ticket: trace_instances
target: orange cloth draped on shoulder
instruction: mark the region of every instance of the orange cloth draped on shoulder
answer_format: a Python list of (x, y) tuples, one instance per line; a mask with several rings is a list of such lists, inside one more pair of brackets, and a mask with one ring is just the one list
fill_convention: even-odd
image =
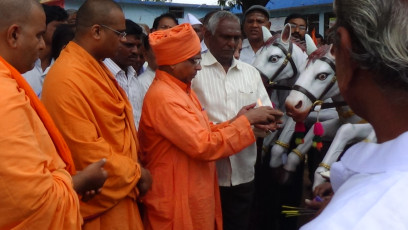
[(222, 216), (215, 165), (215, 160), (229, 156), (240, 151), (255, 142), (255, 138), (250, 124), (245, 116), (241, 116), (230, 123), (226, 122), (216, 125), (209, 122), (207, 115), (190, 86), (180, 81), (166, 72), (157, 70), (155, 79), (145, 97), (142, 112), (139, 135), (142, 151), (142, 161), (151, 172), (153, 179), (152, 189), (148, 192), (143, 200), (146, 208), (144, 223), (146, 229), (164, 230), (168, 229), (187, 230), (203, 229), (207, 230), (222, 229)]
[(20, 88), (24, 89), (26, 95), (30, 100), (30, 106), (34, 109), (46, 128), (62, 160), (66, 163), (66, 169), (71, 175), (75, 174), (75, 167), (71, 155), (70, 151), (67, 145), (46, 109), (30, 86), (25, 80), (23, 76), (12, 66), (8, 63), (0, 56), (0, 62), (2, 62), (9, 70), (12, 78), (16, 81)]
[(64, 144), (63, 139), (58, 136), (58, 131), (40, 101), (19, 72), (0, 57), (0, 91), (2, 95), (0, 99), (0, 150), (0, 170), (0, 229), (81, 229), (82, 219), (80, 215), (78, 197), (72, 186), (72, 178), (67, 170), (62, 155), (69, 163), (69, 152), (67, 148), (59, 146)]
[(48, 73), (43, 86), (42, 100), (64, 137), (71, 150), (74, 162), (78, 170), (85, 168), (86, 166), (103, 158), (108, 159), (104, 167), (109, 176), (104, 185), (101, 193), (88, 202), (81, 202), (81, 213), (85, 219), (84, 229), (96, 230), (101, 229), (143, 229), (138, 207), (136, 202), (138, 194), (136, 185), (141, 175), (141, 170), (138, 161), (138, 144), (137, 135), (133, 120), (132, 109), (124, 91), (118, 85), (113, 76), (103, 63), (95, 59), (84, 49), (76, 43), (71, 41), (62, 52)]

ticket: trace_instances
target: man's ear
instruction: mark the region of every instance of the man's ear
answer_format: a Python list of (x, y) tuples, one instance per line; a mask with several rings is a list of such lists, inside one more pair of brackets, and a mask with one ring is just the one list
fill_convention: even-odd
[(212, 36), (211, 30), (210, 32), (208, 29), (205, 29), (204, 32), (204, 40), (208, 42), (207, 43), (209, 42)]
[(338, 27), (336, 33), (337, 38), (338, 36), (338, 44), (336, 44), (334, 48), (335, 52), (336, 63), (339, 68), (336, 68), (338, 73), (341, 74), (341, 81), (339, 81), (339, 86), (342, 90), (346, 90), (350, 87), (352, 87), (353, 77), (355, 72), (358, 67), (357, 63), (351, 58), (352, 47), (352, 43), (349, 31), (344, 27)]
[(270, 31), (271, 23), (268, 18), (268, 24), (267, 22), (266, 29), (267, 27)]
[(7, 43), (8, 43), (10, 47), (15, 48), (17, 47), (18, 39), (20, 38), (21, 34), (21, 27), (18, 25), (14, 24), (10, 26), (7, 31)]
[(91, 29), (91, 33), (93, 38), (97, 40), (100, 40), (101, 38), (101, 34), (100, 36), (101, 30), (101, 26), (97, 24), (96, 24), (92, 26)]

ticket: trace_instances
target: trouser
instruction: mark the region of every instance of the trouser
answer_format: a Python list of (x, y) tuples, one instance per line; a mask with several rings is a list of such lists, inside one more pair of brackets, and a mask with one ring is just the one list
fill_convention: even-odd
[(254, 185), (254, 181), (229, 187), (220, 186), (220, 191), (221, 201), (223, 220), (223, 230), (248, 230), (250, 221), (251, 215), (250, 215), (254, 192), (255, 187)]

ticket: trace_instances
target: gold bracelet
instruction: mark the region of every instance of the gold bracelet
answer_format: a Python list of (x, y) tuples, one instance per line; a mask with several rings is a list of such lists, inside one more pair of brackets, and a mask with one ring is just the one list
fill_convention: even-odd
[(304, 157), (301, 152), (297, 149), (293, 149), (292, 152), (293, 152), (302, 160), (304, 160)]
[(324, 168), (328, 170), (329, 172), (331, 167), (329, 166), (331, 165), (329, 165), (325, 163), (321, 162), (319, 165), (319, 166)]
[(275, 143), (276, 144), (284, 148), (289, 149), (290, 145), (289, 147), (289, 144), (287, 144), (278, 140), (276, 140)]

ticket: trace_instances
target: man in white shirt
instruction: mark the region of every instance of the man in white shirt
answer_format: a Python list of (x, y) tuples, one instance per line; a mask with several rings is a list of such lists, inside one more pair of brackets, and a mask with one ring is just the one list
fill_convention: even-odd
[(121, 42), (117, 54), (112, 59), (108, 58), (104, 60), (105, 65), (106, 65), (115, 77), (120, 87), (125, 91), (132, 106), (135, 125), (136, 128), (138, 128), (141, 112), (143, 101), (144, 94), (142, 92), (142, 83), (137, 75), (135, 70), (132, 66), (133, 62), (137, 59), (139, 54), (138, 49), (139, 40), (144, 36), (142, 28), (134, 22), (128, 19), (126, 21), (126, 41), (121, 40)]
[(264, 26), (270, 30), (271, 23), (269, 20), (270, 15), (268, 10), (264, 7), (259, 5), (254, 5), (247, 10), (244, 15), (243, 30), (246, 36), (242, 43), (242, 48), (240, 56), (240, 60), (249, 64), (253, 64), (253, 63), (257, 56), (259, 54), (264, 43), (263, 39), (262, 26)]
[(408, 120), (406, 115), (408, 111), (408, 39), (406, 35), (408, 30), (408, 6), (406, 0), (334, 0), (334, 9), (337, 19), (336, 23), (332, 28), (334, 39), (333, 51), (336, 58), (336, 73), (340, 92), (353, 111), (371, 124), (375, 131), (378, 143), (359, 143), (351, 147), (344, 155), (339, 162), (334, 163), (331, 168), (331, 179), (334, 195), (321, 214), (301, 229), (304, 230), (323, 230), (385, 229), (401, 230), (408, 229), (408, 200), (406, 196), (408, 185)]
[[(266, 106), (271, 106), (271, 102), (267, 94), (258, 71), (253, 67), (238, 60), (234, 59), (233, 55), (241, 35), (240, 23), (239, 18), (227, 11), (219, 11), (209, 19), (207, 31), (205, 33), (205, 38), (209, 51), (203, 54), (201, 64), (202, 70), (198, 72), (193, 82), (192, 86), (212, 122), (219, 123), (231, 119), (244, 106), (249, 104), (256, 103), (258, 99)], [(254, 167), (256, 159), (256, 143), (253, 144), (235, 155), (219, 160), (216, 162), (221, 198), (224, 229), (229, 230), (248, 229), (249, 225), (251, 205), (254, 191)]]
[(40, 58), (36, 60), (35, 65), (33, 69), (23, 74), (23, 76), (33, 89), (37, 96), (40, 97), (41, 95), (43, 82), (45, 77), (53, 63), (54, 63), (54, 59), (52, 57), (52, 40), (54, 32), (58, 25), (66, 22), (68, 18), (68, 15), (64, 9), (58, 6), (50, 6), (42, 4), (46, 17), (46, 30), (43, 36), (45, 44), (45, 49), (40, 52)]

